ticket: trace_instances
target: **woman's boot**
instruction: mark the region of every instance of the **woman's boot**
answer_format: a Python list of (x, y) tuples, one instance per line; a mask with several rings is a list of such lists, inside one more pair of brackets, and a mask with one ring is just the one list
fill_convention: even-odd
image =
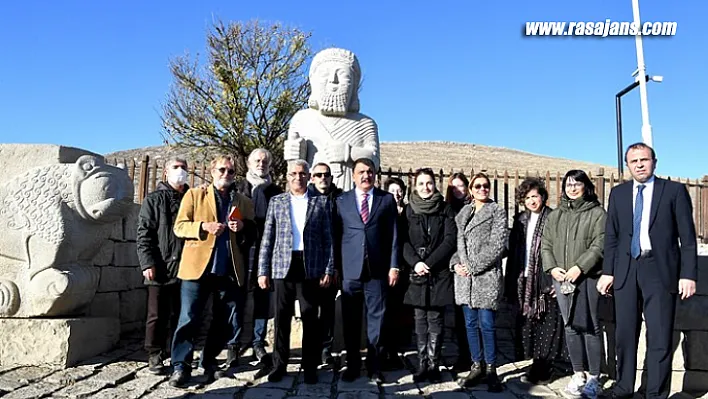
[(428, 343), (427, 336), (423, 336), (417, 335), (417, 343), (418, 355), (419, 361), (418, 368), (413, 378), (415, 382), (421, 382), (427, 380), (428, 368), (428, 350), (427, 352)]
[(471, 387), (477, 385), (480, 381), (480, 380), (483, 375), (483, 369), (481, 363), (477, 362), (474, 362), (471, 367), (468, 375), (458, 380), (458, 385), (464, 388)]
[(498, 393), (503, 391), (503, 387), (499, 379), (496, 371), (496, 367), (492, 365), (487, 365), (486, 372), (486, 381), (488, 388), (488, 392)]
[(432, 383), (438, 383), (442, 381), (442, 379), (439, 368), (441, 364), (441, 359), (442, 341), (440, 335), (433, 333), (429, 333), (428, 346), (428, 355), (429, 361), (428, 376), (428, 380)]

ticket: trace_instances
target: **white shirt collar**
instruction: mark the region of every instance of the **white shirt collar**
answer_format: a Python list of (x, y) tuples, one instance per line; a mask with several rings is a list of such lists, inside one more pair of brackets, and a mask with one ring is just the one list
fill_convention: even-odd
[(653, 174), (647, 181), (643, 183), (640, 183), (634, 179), (633, 180), (633, 190), (637, 190), (638, 186), (641, 184), (645, 185), (645, 189), (648, 188), (652, 186), (655, 180), (655, 176)]
[(306, 190), (304, 194), (299, 196), (294, 194), (290, 191), (289, 194), (292, 198), (299, 199), (305, 199), (309, 198), (309, 196), (307, 190)]
[(372, 188), (367, 192), (365, 192), (359, 189), (360, 188), (355, 188), (355, 190), (357, 197), (360, 197), (364, 195), (364, 194), (368, 194), (370, 199), (373, 195), (374, 189)]

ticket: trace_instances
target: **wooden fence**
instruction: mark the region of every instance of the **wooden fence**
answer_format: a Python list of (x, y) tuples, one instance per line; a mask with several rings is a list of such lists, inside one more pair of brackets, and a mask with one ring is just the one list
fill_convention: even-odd
[[(452, 173), (461, 172), (470, 178), (478, 172), (482, 172), (489, 176), (491, 183), (490, 196), (503, 205), (510, 224), (513, 217), (519, 210), (519, 205), (515, 200), (515, 190), (524, 178), (531, 176), (544, 179), (549, 195), (548, 205), (554, 208), (559, 205), (562, 192), (561, 185), (565, 171), (559, 172), (520, 171), (472, 169), (467, 173), (462, 170), (445, 171), (441, 169), (436, 174), (438, 188), (444, 193), (448, 178)], [(106, 161), (114, 165), (124, 165), (134, 183), (137, 203), (141, 203), (147, 194), (154, 191), (163, 174), (163, 165), (155, 160), (151, 161), (146, 154), (141, 161), (110, 159)], [(694, 218), (697, 234), (704, 242), (708, 242), (708, 174), (701, 179), (685, 179), (662, 176), (667, 179), (684, 183), (692, 199)], [(596, 186), (596, 192), (601, 203), (606, 208), (610, 191), (615, 186), (623, 181), (612, 175), (606, 176), (603, 167), (595, 171), (586, 171)], [(188, 182), (191, 187), (210, 182), (208, 163), (189, 162)], [(381, 185), (388, 177), (399, 177), (407, 184), (406, 197), (410, 194), (413, 184), (414, 171), (410, 169), (406, 171), (387, 169), (378, 172), (377, 185)]]

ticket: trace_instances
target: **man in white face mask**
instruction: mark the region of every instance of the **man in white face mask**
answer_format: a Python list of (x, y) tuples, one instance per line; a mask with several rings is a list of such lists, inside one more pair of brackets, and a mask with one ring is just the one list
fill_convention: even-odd
[(149, 194), (142, 203), (138, 221), (137, 236), (137, 250), (140, 264), (148, 291), (145, 347), (149, 357), (149, 371), (156, 374), (164, 372), (163, 362), (168, 354), (168, 337), (172, 336), (172, 331), (168, 331), (168, 326), (175, 327), (179, 312), (180, 286), (177, 273), (183, 246), (183, 240), (175, 236), (172, 227), (185, 191), (189, 188), (187, 184), (187, 162), (180, 158), (173, 158), (165, 161), (164, 174), (164, 181), (160, 182), (155, 191)]

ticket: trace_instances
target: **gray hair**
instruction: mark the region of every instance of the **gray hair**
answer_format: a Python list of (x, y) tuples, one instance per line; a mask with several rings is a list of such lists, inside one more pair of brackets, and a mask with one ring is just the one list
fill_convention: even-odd
[(296, 166), (302, 166), (305, 171), (308, 175), (310, 171), (310, 167), (308, 162), (304, 160), (300, 159), (299, 159), (297, 160), (288, 161), (287, 167), (287, 171), (289, 172), (293, 170)]
[(268, 163), (271, 164), (272, 159), (272, 155), (270, 151), (264, 148), (256, 148), (250, 153), (248, 157), (248, 161), (250, 162), (253, 157), (259, 153), (263, 153), (265, 156)]
[(178, 156), (174, 156), (170, 158), (169, 158), (165, 161), (164, 168), (167, 169), (171, 168), (175, 163), (183, 163), (187, 166), (189, 165), (188, 164), (187, 160)]

